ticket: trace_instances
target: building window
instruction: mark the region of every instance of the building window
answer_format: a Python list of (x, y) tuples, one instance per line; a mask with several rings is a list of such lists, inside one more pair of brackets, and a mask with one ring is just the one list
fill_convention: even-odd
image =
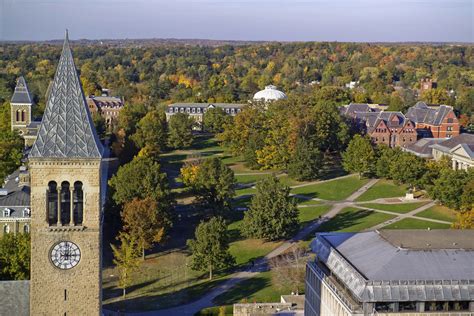
[(29, 225), (27, 224), (25, 224), (23, 228), (23, 232), (25, 233), (29, 233), (30, 231)]
[(452, 131), (452, 129), (453, 131), (452, 126), (448, 126), (447, 129), (447, 131)]
[(60, 197), (61, 199), (61, 225), (65, 225), (70, 223), (71, 199), (70, 187), (69, 182), (64, 181), (66, 182), (62, 182), (61, 187)]
[(226, 112), (228, 115), (229, 113), (229, 109), (227, 107)]
[(7, 234), (10, 232), (10, 228), (8, 224), (5, 224), (4, 227), (4, 233)]
[(173, 108), (169, 108), (169, 113), (173, 113)]
[(399, 311), (416, 311), (416, 302), (399, 302)]
[(21, 121), (24, 122), (26, 121), (26, 114), (24, 110), (21, 112)]
[(201, 113), (201, 108), (197, 108), (197, 113)]
[(83, 193), (82, 182), (78, 181), (74, 183), (73, 204), (74, 210), (74, 224), (77, 225), (81, 225), (83, 221)]
[(30, 217), (30, 209), (26, 208), (24, 209), (23, 210), (23, 217)]
[(18, 109), (16, 112), (16, 121), (19, 122), (20, 120), (20, 112)]
[(188, 108), (186, 108), (186, 113), (190, 113), (190, 109)]
[(233, 107), (231, 110), (231, 114), (235, 114), (235, 109)]
[(453, 123), (453, 118), (448, 118), (447, 121), (447, 123)]
[(56, 182), (52, 181), (48, 183), (47, 200), (48, 221), (49, 225), (55, 225), (57, 224), (58, 216), (58, 197), (57, 186)]
[(195, 113), (196, 111), (196, 109), (194, 108), (192, 108), (192, 113)]
[(378, 312), (395, 312), (395, 303), (381, 302), (376, 302), (375, 305), (375, 310)]
[(184, 113), (184, 108), (180, 108), (180, 113)]
[(451, 138), (453, 136), (451, 134), (447, 134), (446, 136), (447, 138)]

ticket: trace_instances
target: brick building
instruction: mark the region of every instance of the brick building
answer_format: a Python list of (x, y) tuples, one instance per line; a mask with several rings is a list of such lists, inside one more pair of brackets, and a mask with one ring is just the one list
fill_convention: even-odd
[(367, 104), (350, 104), (341, 110), (343, 114), (351, 118), (354, 124), (361, 130), (369, 135), (375, 144), (384, 144), (390, 147), (404, 147), (417, 141), (417, 134), (414, 123), (405, 117), (402, 112), (382, 111), (377, 108), (372, 107)]
[(91, 114), (98, 113), (105, 119), (106, 124), (109, 129), (114, 127), (117, 123), (120, 112), (124, 105), (123, 100), (118, 97), (114, 97), (110, 96), (109, 97), (107, 93), (101, 96), (90, 96), (86, 98), (87, 103)]
[(428, 106), (425, 102), (417, 102), (414, 106), (410, 107), (405, 116), (414, 123), (418, 133), (423, 138), (427, 137), (432, 138), (450, 138), (460, 134), (460, 124), (451, 106), (445, 105), (440, 105), (437, 107)]

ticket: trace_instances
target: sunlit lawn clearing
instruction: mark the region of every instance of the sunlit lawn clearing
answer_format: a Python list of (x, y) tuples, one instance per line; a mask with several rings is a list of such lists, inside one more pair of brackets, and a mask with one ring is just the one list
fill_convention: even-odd
[(323, 232), (358, 232), (367, 229), (390, 219), (395, 218), (395, 216), (383, 213), (368, 210), (364, 210), (351, 207), (347, 207), (342, 210), (333, 218), (321, 225), (318, 229), (318, 231)]
[(326, 200), (343, 200), (350, 196), (354, 192), (360, 188), (367, 183), (370, 179), (360, 179), (356, 176), (348, 177), (330, 181), (300, 187), (292, 189), (291, 193), (305, 195), (312, 198), (318, 198)]
[(402, 213), (407, 213), (427, 204), (428, 202), (416, 202), (418, 203), (414, 203), (392, 204), (386, 204), (368, 203), (360, 204), (361, 207), (381, 210), (399, 213), (404, 214)]
[(417, 217), (420, 217), (433, 219), (445, 221), (452, 222), (456, 221), (457, 216), (456, 215), (456, 211), (450, 209), (444, 206), (440, 205), (436, 205), (422, 212), (416, 214)]
[(371, 201), (377, 199), (384, 198), (401, 197), (406, 195), (407, 189), (407, 185), (396, 185), (393, 181), (384, 179), (380, 179), (377, 183), (370, 188), (362, 195), (355, 201)]

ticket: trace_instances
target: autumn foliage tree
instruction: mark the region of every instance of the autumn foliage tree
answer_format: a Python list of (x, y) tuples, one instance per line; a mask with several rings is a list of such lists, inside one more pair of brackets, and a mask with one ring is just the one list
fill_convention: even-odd
[(119, 278), (118, 287), (122, 289), (123, 297), (124, 299), (126, 296), (126, 289), (131, 286), (132, 282), (133, 282), (132, 275), (139, 267), (139, 253), (140, 253), (136, 238), (126, 233), (121, 233), (117, 238), (121, 244), (118, 246), (111, 244), (112, 249), (114, 257), (113, 262), (116, 266), (118, 270), (118, 274)]
[(124, 231), (134, 238), (141, 250), (142, 258), (145, 261), (145, 250), (151, 248), (153, 244), (161, 242), (166, 234), (172, 223), (169, 211), (166, 207), (161, 206), (153, 199), (148, 197), (142, 200), (136, 199), (136, 198), (125, 204), (122, 213), (123, 227)]
[(358, 135), (355, 135), (353, 139), (350, 142), (346, 150), (342, 155), (343, 161), (343, 166), (346, 171), (355, 172), (359, 173), (359, 178), (363, 175), (373, 172), (376, 159), (375, 152), (369, 138)]

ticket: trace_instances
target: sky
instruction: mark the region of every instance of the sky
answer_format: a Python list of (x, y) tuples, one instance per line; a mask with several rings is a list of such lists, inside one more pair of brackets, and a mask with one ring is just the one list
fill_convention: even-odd
[(62, 39), (65, 28), (69, 29), (70, 39), (178, 38), (185, 39), (308, 41), (394, 42), (405, 41), (444, 42), (473, 42), (474, 16), (474, 0), (0, 0), (0, 40), (39, 40)]

